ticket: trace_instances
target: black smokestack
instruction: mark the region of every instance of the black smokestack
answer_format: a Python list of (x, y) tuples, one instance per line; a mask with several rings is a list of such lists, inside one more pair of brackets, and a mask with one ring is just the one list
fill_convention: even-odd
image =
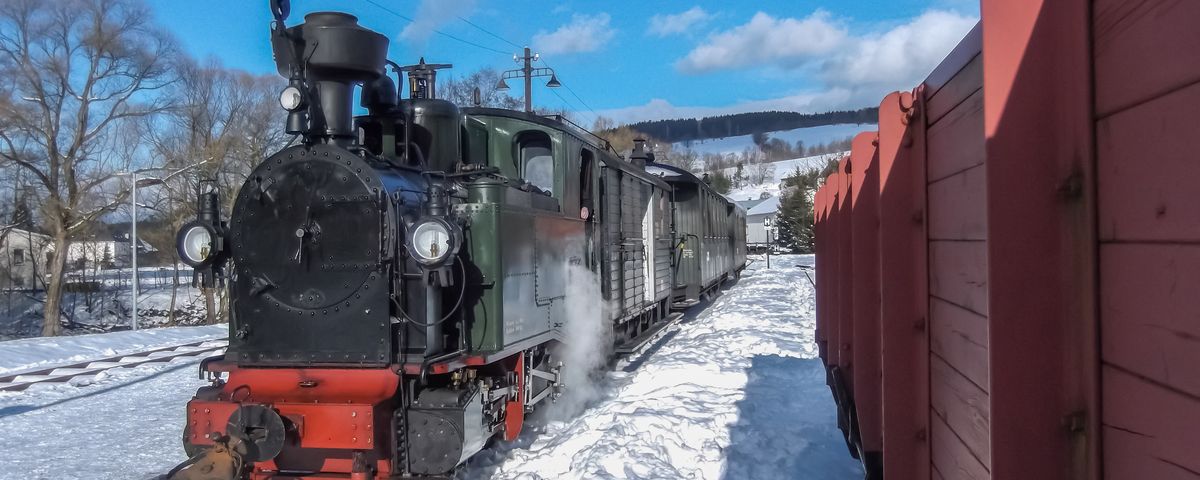
[(387, 37), (359, 26), (356, 17), (344, 13), (320, 12), (307, 15), (303, 24), (273, 32), (272, 44), (278, 72), (295, 83), (303, 83), (309, 120), (306, 136), (322, 138), (328, 142), (347, 143), (353, 141), (353, 85), (372, 81), (384, 74), (388, 41)]

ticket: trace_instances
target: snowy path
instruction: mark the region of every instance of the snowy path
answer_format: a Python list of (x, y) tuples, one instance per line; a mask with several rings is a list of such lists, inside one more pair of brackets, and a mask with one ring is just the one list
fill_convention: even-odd
[(98, 378), (71, 385), (38, 385), (25, 392), (0, 393), (0, 479), (47, 480), (73, 479), (88, 480), (144, 480), (166, 471), (185, 458), (180, 439), (185, 417), (184, 407), (197, 388), (205, 383), (197, 378), (198, 358), (103, 372)]
[(597, 400), (580, 416), (567, 421), (551, 422), (522, 436), (515, 445), (499, 446), (477, 456), (460, 476), (471, 479), (546, 479), (569, 478), (629, 479), (862, 479), (861, 469), (849, 455), (834, 422), (836, 414), (814, 343), (814, 291), (796, 264), (812, 264), (812, 256), (773, 257), (770, 271), (760, 262), (753, 263), (739, 282), (700, 314), (686, 320), (638, 357), (622, 363), (604, 379), (606, 396)]
[[(795, 264), (813, 262), (810, 257), (772, 257), (772, 270), (754, 262), (741, 281), (705, 310), (681, 323), (639, 356), (618, 364), (603, 380), (602, 393), (579, 417), (529, 430), (514, 444), (494, 447), (473, 459), (460, 476), (469, 479), (546, 479), (569, 478), (634, 479), (861, 479), (861, 470), (849, 456), (834, 423), (835, 413), (813, 342), (813, 290)], [(0, 479), (144, 480), (166, 471), (184, 457), (179, 439), (187, 400), (203, 382), (196, 377), (197, 359), (110, 371), (76, 384), (36, 386), (27, 392), (0, 393)]]

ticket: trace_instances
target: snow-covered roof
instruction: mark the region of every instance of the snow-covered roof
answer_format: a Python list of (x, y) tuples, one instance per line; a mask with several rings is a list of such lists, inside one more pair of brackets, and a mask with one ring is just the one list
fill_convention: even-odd
[(751, 208), (747, 210), (747, 215), (751, 216), (756, 215), (765, 215), (777, 213), (780, 207), (780, 196), (774, 196), (764, 200)]
[(746, 200), (736, 200), (735, 202), (744, 209), (748, 211), (759, 204), (767, 199), (748, 199)]

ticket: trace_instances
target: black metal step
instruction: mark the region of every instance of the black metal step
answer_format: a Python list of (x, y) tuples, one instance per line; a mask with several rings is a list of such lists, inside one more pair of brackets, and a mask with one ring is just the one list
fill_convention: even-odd
[(649, 343), (661, 332), (666, 328), (678, 321), (684, 315), (680, 311), (669, 315), (661, 322), (652, 327), (638, 336), (617, 347), (614, 352), (618, 355), (627, 355), (636, 352)]

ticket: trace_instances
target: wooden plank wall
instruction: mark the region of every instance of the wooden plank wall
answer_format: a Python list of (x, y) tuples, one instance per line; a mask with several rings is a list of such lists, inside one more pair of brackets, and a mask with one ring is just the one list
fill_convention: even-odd
[(986, 197), (981, 30), (978, 26), (925, 83), (927, 170), (926, 178), (929, 293), (929, 346), (930, 444), (934, 478), (957, 479), (990, 479), (990, 443), (988, 321)]
[(1200, 1), (1158, 1), (1094, 0), (1093, 5), (1093, 38), (1094, 52), (1100, 297), (1103, 467), (1105, 479), (1200, 479), (1200, 320), (1200, 185), (1200, 123), (1196, 116), (1200, 100)]

